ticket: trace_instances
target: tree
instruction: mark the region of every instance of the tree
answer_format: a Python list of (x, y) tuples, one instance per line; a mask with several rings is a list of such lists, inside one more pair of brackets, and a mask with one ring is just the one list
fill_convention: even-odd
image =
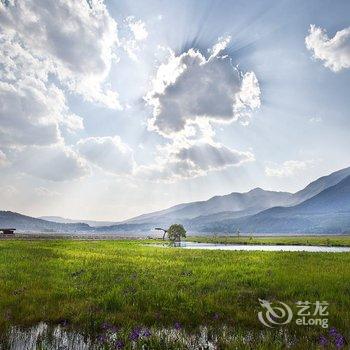
[(182, 224), (172, 224), (167, 231), (168, 237), (171, 242), (180, 242), (182, 237), (185, 238), (186, 236), (186, 231)]
[(162, 228), (156, 227), (158, 228), (154, 228), (156, 229), (154, 230), (163, 231), (163, 237), (162, 238), (164, 242), (165, 236), (168, 230)]

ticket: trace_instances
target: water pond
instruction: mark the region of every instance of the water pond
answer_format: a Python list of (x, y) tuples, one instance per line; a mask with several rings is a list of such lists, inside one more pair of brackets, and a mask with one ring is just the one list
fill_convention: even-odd
[[(298, 245), (260, 245), (238, 244), (220, 244), (208, 243), (186, 242), (181, 242), (179, 246), (184, 249), (190, 249), (213, 250), (218, 250), (241, 251), (273, 251), (296, 252), (328, 252), (335, 253), (350, 252), (350, 247), (340, 247), (320, 246)], [(166, 247), (163, 245), (155, 245), (160, 246)]]

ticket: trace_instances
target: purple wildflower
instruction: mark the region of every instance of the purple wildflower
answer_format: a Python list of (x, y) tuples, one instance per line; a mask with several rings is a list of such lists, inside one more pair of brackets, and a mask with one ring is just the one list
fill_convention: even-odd
[(146, 337), (150, 337), (152, 335), (151, 331), (147, 328), (143, 331), (143, 336)]
[(321, 335), (319, 339), (319, 345), (322, 346), (326, 346), (328, 343), (328, 339), (323, 335)]
[(97, 342), (104, 343), (108, 340), (107, 339), (106, 335), (102, 334), (100, 335), (99, 335), (97, 339), (99, 341)]
[(135, 333), (131, 332), (133, 333), (131, 333), (129, 338), (131, 339), (129, 340), (136, 341), (139, 339), (139, 335)]
[(220, 317), (221, 316), (217, 313), (216, 312), (213, 316), (213, 320), (218, 320)]
[(330, 328), (329, 333), (330, 336), (336, 337), (338, 334), (338, 332), (336, 328), (335, 327), (331, 327), (333, 328)]
[(117, 340), (115, 343), (115, 349), (123, 349), (125, 345), (123, 341), (121, 340)]
[(335, 339), (335, 344), (338, 349), (339, 349), (343, 348), (345, 344), (345, 340), (343, 336), (339, 334), (338, 334)]
[(180, 323), (179, 322), (175, 322), (174, 327), (176, 330), (180, 330), (182, 327)]
[(140, 337), (141, 333), (141, 329), (138, 327), (136, 328), (134, 328), (130, 334), (129, 338), (133, 341), (137, 341)]

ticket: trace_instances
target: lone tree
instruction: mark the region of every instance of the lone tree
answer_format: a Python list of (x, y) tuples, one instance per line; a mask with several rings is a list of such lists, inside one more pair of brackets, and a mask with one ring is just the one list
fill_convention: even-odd
[(181, 238), (183, 237), (184, 239), (186, 236), (186, 231), (182, 224), (172, 224), (167, 231), (168, 236), (169, 240), (173, 243), (177, 242), (181, 242)]

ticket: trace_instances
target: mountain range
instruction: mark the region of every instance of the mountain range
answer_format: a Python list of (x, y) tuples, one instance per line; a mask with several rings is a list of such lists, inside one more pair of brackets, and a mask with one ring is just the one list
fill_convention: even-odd
[(85, 220), (79, 219), (71, 219), (65, 218), (58, 216), (42, 216), (38, 218), (47, 221), (65, 224), (69, 223), (74, 224), (84, 223), (92, 227), (109, 226), (116, 224), (117, 224), (117, 222), (107, 221)]
[(288, 207), (274, 207), (263, 211), (256, 214), (238, 218), (230, 218), (215, 222), (211, 222), (207, 225), (203, 224), (200, 231), (207, 232), (211, 232), (215, 231), (224, 232), (231, 232), (236, 229), (242, 232), (265, 233), (343, 233), (350, 233), (350, 176), (348, 176), (337, 184), (326, 189), (311, 198), (296, 205)]
[[(224, 233), (235, 232), (239, 230), (246, 233), (250, 232), (257, 233), (325, 233), (329, 231), (335, 233), (350, 232), (350, 224), (348, 227), (346, 214), (350, 209), (341, 198), (341, 189), (346, 183), (342, 181), (350, 176), (350, 168), (345, 168), (318, 179), (296, 193), (266, 191), (260, 188), (256, 188), (246, 193), (233, 193), (222, 196), (216, 196), (204, 201), (177, 205), (168, 209), (139, 216), (126, 221), (124, 223), (136, 223), (151, 226), (162, 225), (166, 227), (173, 222), (183, 223), (191, 232)], [(327, 193), (334, 193), (334, 199), (329, 203), (321, 199)], [(305, 210), (307, 203), (314, 203), (314, 207), (320, 210), (311, 212)], [(344, 190), (344, 196), (350, 200), (350, 194)], [(332, 217), (328, 213), (329, 207), (334, 209)], [(335, 201), (337, 197), (340, 202)], [(343, 218), (340, 224), (339, 219)]]
[(88, 231), (92, 228), (88, 225), (83, 223), (60, 223), (48, 221), (20, 214), (15, 212), (7, 211), (0, 211), (0, 228), (15, 228), (20, 231), (37, 232), (48, 232), (46, 233), (55, 232), (81, 232)]
[(343, 233), (350, 232), (350, 168), (346, 168), (325, 176), (321, 177), (296, 193), (269, 191), (257, 188), (245, 193), (234, 192), (226, 195), (213, 197), (207, 200), (180, 204), (167, 209), (145, 214), (120, 222), (109, 222), (65, 219), (60, 217), (48, 217), (34, 218), (11, 212), (0, 212), (0, 227), (12, 226), (20, 230), (47, 232), (91, 232), (132, 233), (147, 234), (155, 227), (167, 227), (174, 222), (183, 224), (190, 233), (232, 233), (238, 230), (243, 233), (265, 233), (269, 234), (288, 233)]

